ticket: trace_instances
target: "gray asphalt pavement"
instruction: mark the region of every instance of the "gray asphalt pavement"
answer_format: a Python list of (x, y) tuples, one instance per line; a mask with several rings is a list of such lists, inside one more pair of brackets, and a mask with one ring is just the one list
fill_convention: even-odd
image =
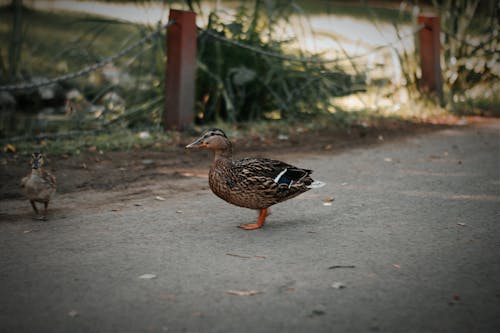
[[(132, 201), (117, 212), (105, 209), (55, 215), (48, 223), (27, 219), (0, 223), (0, 332), (500, 332), (500, 125), (499, 121), (472, 127), (454, 128), (370, 147), (351, 150), (341, 153), (314, 153), (287, 161), (314, 170), (315, 178), (327, 182), (326, 186), (274, 207), (263, 230), (243, 231), (236, 225), (255, 221), (257, 212), (232, 206), (215, 197), (206, 187), (206, 179), (193, 178), (203, 189), (166, 196), (166, 200)], [(327, 197), (335, 198), (330, 206), (323, 204)]]

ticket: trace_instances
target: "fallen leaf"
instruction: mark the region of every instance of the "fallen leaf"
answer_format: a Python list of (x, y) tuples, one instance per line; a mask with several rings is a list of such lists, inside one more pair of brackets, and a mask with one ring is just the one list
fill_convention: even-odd
[(226, 294), (241, 296), (253, 296), (262, 293), (261, 291), (250, 290), (248, 291), (229, 290), (228, 290), (224, 292), (228, 293)]
[(165, 201), (166, 199), (160, 196), (156, 196), (155, 199), (159, 201)]
[(287, 140), (289, 139), (288, 135), (285, 135), (282, 134), (278, 135), (278, 140), (284, 140), (282, 141)]
[(122, 209), (117, 208), (114, 208), (110, 210), (115, 212), (117, 211), (120, 211)]
[(68, 315), (71, 317), (77, 317), (79, 314), (76, 310), (72, 310), (68, 312)]
[(141, 204), (137, 203), (135, 203), (134, 206), (143, 206)]
[(187, 177), (194, 177), (195, 175), (194, 173), (188, 172), (184, 172), (180, 173), (182, 176)]
[(177, 210), (176, 213), (181, 214), (184, 212), (181, 210)]
[(10, 144), (6, 144), (5, 148), (4, 148), (6, 152), (8, 152), (15, 153), (16, 151), (16, 147), (14, 145)]
[(345, 268), (355, 268), (355, 265), (334, 265), (329, 267), (328, 268), (328, 269), (332, 269)]
[(340, 185), (342, 186), (347, 186), (348, 184), (349, 183), (345, 182)]
[(400, 269), (402, 267), (398, 264), (393, 264), (393, 267), (397, 269)]
[(325, 311), (321, 310), (313, 310), (311, 314), (310, 313), (309, 317), (313, 317), (325, 315)]
[(379, 135), (378, 138), (379, 141), (383, 141), (384, 139), (385, 138), (381, 135)]
[(337, 289), (342, 289), (346, 288), (346, 285), (344, 283), (340, 282), (334, 282), (331, 286), (332, 288)]
[(154, 274), (144, 274), (140, 276), (139, 275), (139, 279), (155, 279), (157, 276)]
[(466, 226), (466, 223), (460, 222), (456, 224), (459, 226)]
[(332, 204), (335, 199), (332, 197), (326, 197), (322, 199), (324, 207), (325, 206), (332, 206)]
[(230, 253), (226, 253), (226, 255), (235, 257), (239, 258), (248, 259), (254, 258), (259, 259), (263, 259), (267, 258), (265, 256), (261, 256), (257, 255), (253, 256), (254, 257), (250, 256), (241, 255)]
[(162, 300), (170, 301), (172, 302), (176, 302), (177, 300), (176, 301), (176, 297), (177, 296), (168, 294), (166, 295), (161, 295), (158, 297)]
[(235, 254), (230, 253), (226, 253), (226, 255), (235, 257), (248, 259), (252, 257), (249, 256), (246, 256)]
[(384, 158), (384, 161), (387, 162), (392, 162), (393, 161), (392, 158)]
[(26, 230), (22, 232), (25, 234), (29, 233), (33, 230)]

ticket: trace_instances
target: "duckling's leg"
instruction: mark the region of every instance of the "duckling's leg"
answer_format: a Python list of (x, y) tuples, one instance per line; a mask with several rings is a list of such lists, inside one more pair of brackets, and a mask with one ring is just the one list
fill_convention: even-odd
[(47, 220), (48, 204), (50, 203), (47, 201), (45, 202), (44, 203), (44, 212), (42, 218), (42, 220)]
[(30, 200), (30, 202), (36, 214), (40, 213), (39, 212), (37, 208), (34, 200)]
[(43, 215), (39, 215), (39, 210), (37, 209), (35, 201), (30, 200), (31, 203), (34, 210), (37, 215), (31, 219), (37, 220), (41, 220), (45, 221), (47, 218), (46, 219), (47, 207), (48, 203), (46, 202), (44, 202), (44, 211)]
[(258, 217), (257, 223), (245, 224), (238, 226), (241, 228), (247, 230), (252, 230), (261, 228), (263, 225), (264, 224), (267, 213), (267, 208), (260, 210), (259, 219)]

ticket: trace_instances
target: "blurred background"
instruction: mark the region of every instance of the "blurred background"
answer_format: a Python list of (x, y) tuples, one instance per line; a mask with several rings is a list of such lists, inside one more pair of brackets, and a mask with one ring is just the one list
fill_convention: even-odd
[[(197, 15), (198, 38), (194, 130), (214, 124), (236, 130), (242, 126), (260, 127), (263, 131), (275, 127), (308, 130), (323, 126), (345, 129), (355, 125), (369, 126), (373, 119), (399, 119), (419, 122), (459, 115), (500, 116), (498, 42), (499, 3), (495, 1), (463, 0), (453, 1), (378, 1), (272, 0), (136, 1), (48, 1), (0, 0), (0, 139), (6, 149), (21, 149), (25, 146), (39, 145), (56, 153), (73, 149), (67, 139), (80, 138), (77, 144), (106, 149), (118, 149), (172, 142), (176, 134), (164, 130), (162, 122), (165, 99), (166, 27), (170, 8), (195, 11)], [(421, 77), (418, 54), (418, 14), (431, 11), (440, 17), (441, 65), (443, 80), (443, 97), (424, 93), (418, 83)]]

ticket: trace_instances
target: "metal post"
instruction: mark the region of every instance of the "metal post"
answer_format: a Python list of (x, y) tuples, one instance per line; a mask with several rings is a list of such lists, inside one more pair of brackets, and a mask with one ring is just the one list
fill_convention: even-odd
[(419, 84), (422, 91), (429, 93), (435, 93), (438, 97), (442, 105), (443, 102), (443, 81), (440, 63), (440, 21), (438, 15), (431, 13), (424, 13), (418, 16), (418, 23), (425, 26), (419, 32), (419, 49), (420, 63), (422, 76)]
[(163, 122), (165, 130), (169, 129), (182, 130), (193, 123), (194, 119), (195, 95), (196, 47), (197, 49), (197, 37), (196, 16), (194, 12), (177, 10), (170, 10), (169, 19), (176, 22), (167, 30), (167, 54), (165, 96), (165, 108), (163, 116)]

